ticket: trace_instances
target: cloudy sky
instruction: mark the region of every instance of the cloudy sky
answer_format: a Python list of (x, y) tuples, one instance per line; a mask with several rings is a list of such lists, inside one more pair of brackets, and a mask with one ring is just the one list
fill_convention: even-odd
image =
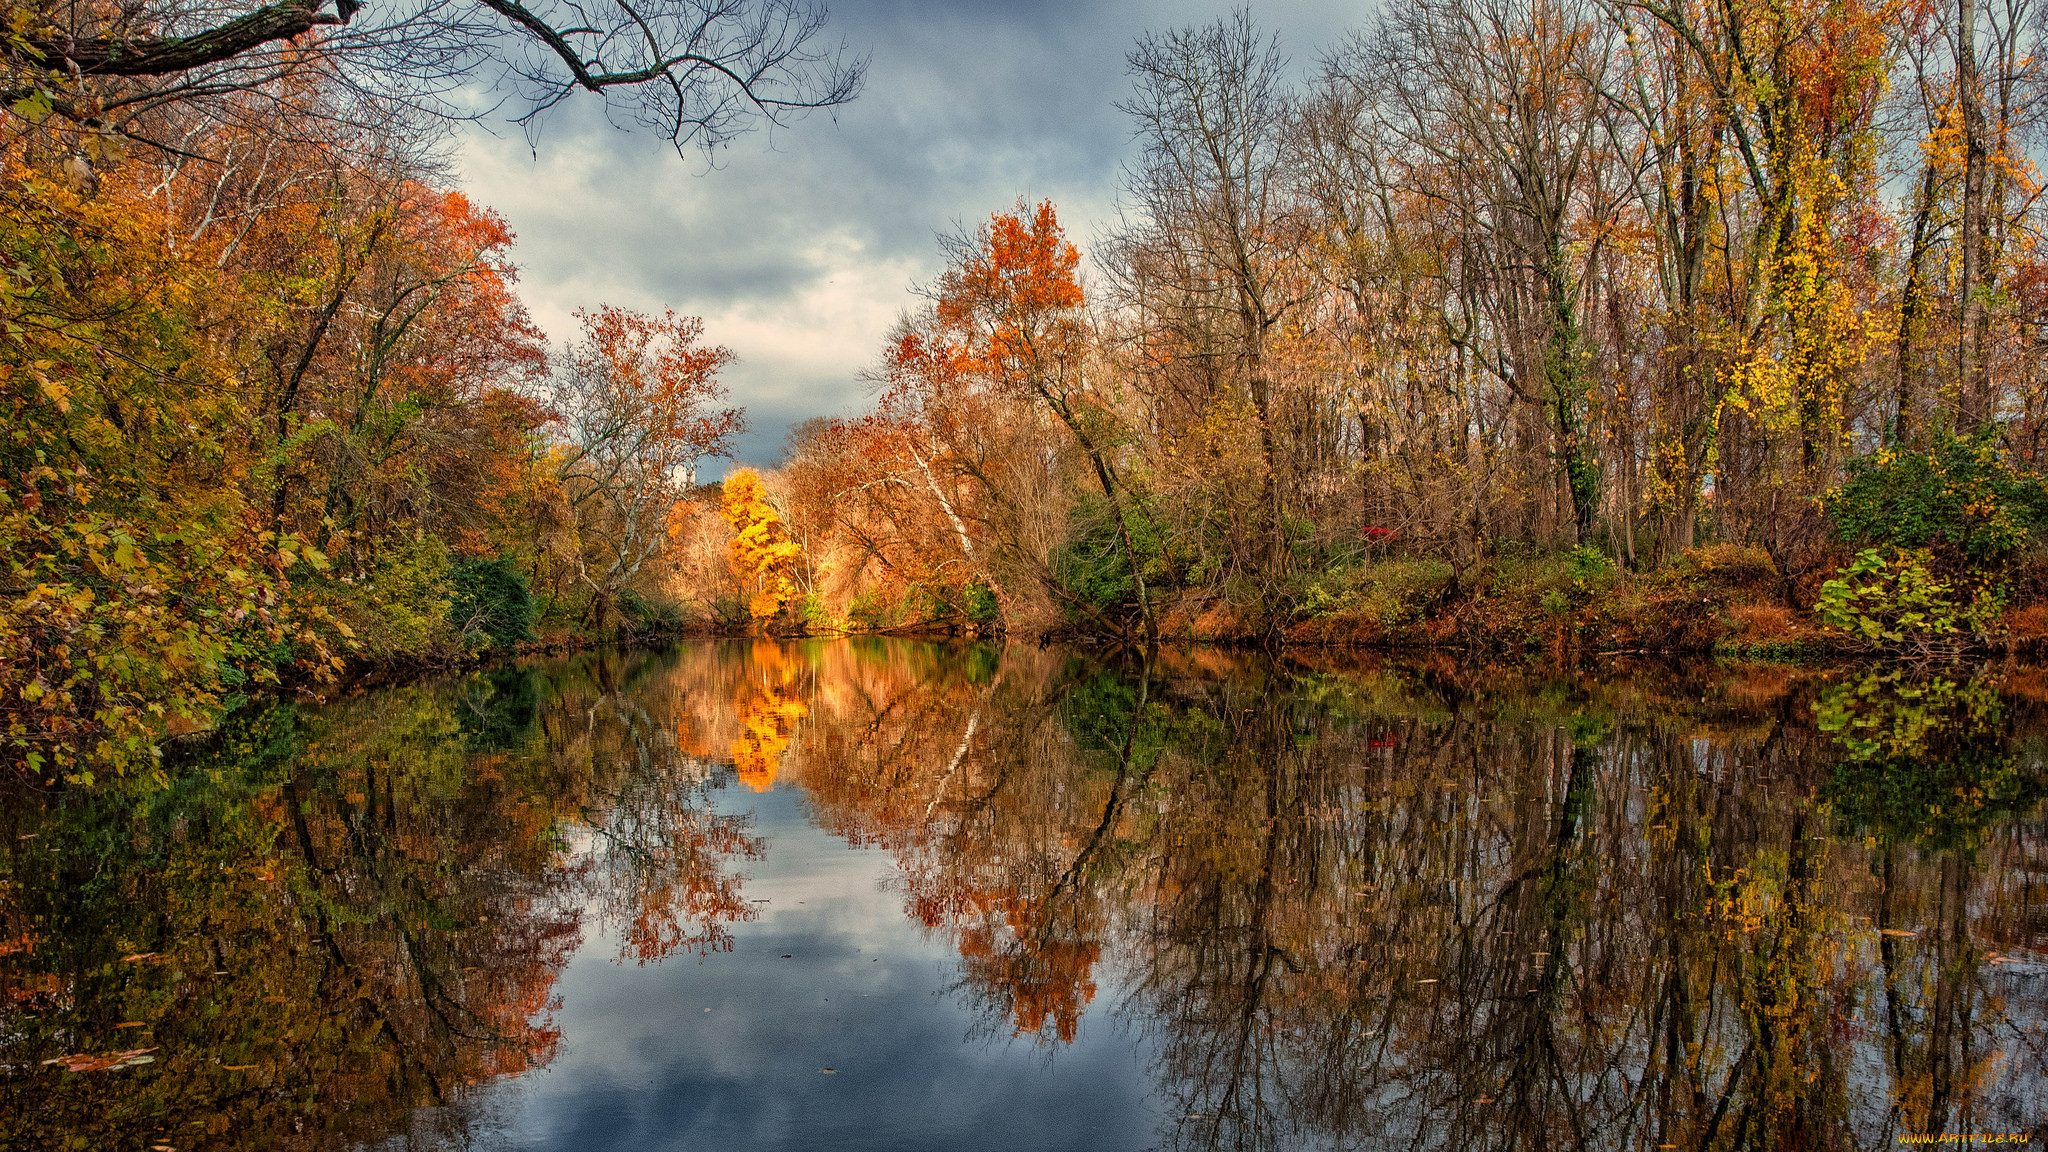
[[(1129, 93), (1125, 56), (1142, 32), (1210, 21), (1229, 10), (1229, 0), (1098, 2), (1075, 0), (834, 0), (829, 32), (871, 58), (866, 92), (834, 117), (816, 114), (789, 130), (743, 138), (708, 172), (700, 157), (681, 158), (660, 138), (609, 127), (595, 100), (573, 101), (547, 124), (535, 153), (517, 127), (470, 131), (461, 141), (456, 166), (469, 192), (506, 215), (517, 234), (523, 293), (537, 320), (557, 340), (574, 333), (573, 310), (604, 303), (701, 315), (711, 340), (734, 349), (741, 361), (727, 375), (734, 401), (748, 408), (753, 429), (739, 444), (742, 462), (772, 464), (789, 425), (813, 415), (857, 413), (869, 398), (857, 374), (875, 360), (888, 327), (939, 268), (935, 236), (1025, 198), (1055, 200), (1071, 235), (1086, 248), (1112, 216), (1130, 127), (1112, 105)], [(1272, 0), (1253, 9), (1300, 71), (1366, 11), (1359, 0)]]

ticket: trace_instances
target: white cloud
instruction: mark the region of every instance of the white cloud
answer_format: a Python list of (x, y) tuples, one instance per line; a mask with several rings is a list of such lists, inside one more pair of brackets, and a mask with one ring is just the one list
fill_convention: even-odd
[[(742, 139), (710, 171), (651, 137), (620, 132), (604, 122), (596, 101), (572, 101), (547, 128), (534, 155), (518, 130), (463, 135), (455, 162), (467, 191), (506, 216), (517, 233), (523, 295), (541, 326), (558, 340), (574, 333), (573, 311), (603, 303), (703, 316), (709, 339), (734, 349), (742, 362), (727, 376), (736, 401), (749, 407), (755, 430), (741, 444), (742, 459), (760, 464), (772, 459), (787, 426), (811, 415), (856, 412), (868, 398), (857, 376), (878, 354), (890, 323), (913, 301), (909, 288), (939, 271), (934, 237), (1026, 198), (1056, 200), (1071, 234), (1085, 246), (1109, 219), (1128, 129), (1111, 105), (1126, 91), (1123, 57), (1142, 30), (1212, 17), (1228, 5), (933, 4), (836, 3), (830, 32), (873, 54), (868, 90), (835, 118), (817, 115), (789, 130)], [(1304, 59), (1359, 12), (1349, 5), (1260, 4), (1257, 14)]]

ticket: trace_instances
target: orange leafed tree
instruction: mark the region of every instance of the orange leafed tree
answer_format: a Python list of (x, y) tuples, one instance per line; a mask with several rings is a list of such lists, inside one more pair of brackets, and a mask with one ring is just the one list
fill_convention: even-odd
[(579, 315), (584, 337), (570, 349), (561, 366), (556, 401), (566, 442), (558, 454), (556, 473), (576, 540), (573, 575), (591, 594), (588, 620), (600, 629), (611, 606), (625, 586), (669, 539), (671, 513), (693, 485), (697, 460), (729, 453), (732, 437), (745, 427), (741, 410), (716, 406), (727, 395), (717, 373), (734, 359), (729, 349), (701, 344), (702, 320), (669, 312), (657, 317), (607, 305)]
[(936, 286), (931, 335), (905, 334), (890, 351), (890, 368), (899, 372), (931, 372), (934, 366), (980, 379), (992, 390), (1042, 405), (1058, 419), (1085, 454), (1103, 494), (1133, 580), (1141, 622), (1149, 642), (1157, 642), (1157, 625), (1127, 521), (1124, 492), (1114, 455), (1120, 435), (1114, 411), (1091, 386), (1087, 366), (1090, 333), (1083, 310), (1086, 301), (1078, 277), (1079, 251), (1066, 237), (1051, 201), (1020, 205), (1010, 214), (997, 213), (974, 234), (949, 241), (953, 261)]

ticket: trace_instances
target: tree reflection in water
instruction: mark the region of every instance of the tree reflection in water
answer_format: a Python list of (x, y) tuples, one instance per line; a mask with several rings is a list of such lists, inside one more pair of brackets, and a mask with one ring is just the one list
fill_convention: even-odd
[[(732, 948), (731, 924), (752, 917), (741, 875), (767, 846), (709, 798), (726, 785), (799, 787), (820, 829), (889, 852), (907, 915), (958, 947), (958, 989), (996, 1037), (1066, 1045), (1090, 1012), (1131, 1032), (1153, 1056), (1162, 1146), (1176, 1148), (1874, 1148), (1918, 1132), (2025, 1131), (2044, 1118), (2043, 995), (2041, 682), (2030, 672), (1936, 676), (1631, 669), (1583, 680), (1436, 665), (1340, 667), (1192, 652), (1123, 668), (1055, 651), (853, 641), (685, 647), (665, 654), (609, 654), (369, 693), (319, 710), (279, 705), (245, 714), (158, 789), (11, 798), (0, 824), (6, 872), (0, 923), (0, 1144), (211, 1147), (325, 1147), (471, 1123), (464, 1086), (550, 1060), (557, 974), (593, 931), (635, 964)], [(151, 1048), (158, 1062), (111, 1073), (66, 1072), (41, 1060)]]
[[(710, 814), (703, 801), (721, 772), (679, 716), (677, 687), (656, 662), (609, 652), (555, 665), (376, 691), (317, 710), (280, 704), (245, 713), (171, 775), (171, 785), (77, 795), (10, 794), (0, 824), (6, 886), (0, 896), (0, 1065), (0, 1148), (328, 1148), (381, 1138), (425, 1124), (459, 1135), (468, 1085), (545, 1064), (556, 1050), (554, 980), (590, 927), (618, 937), (622, 954), (644, 963), (683, 950), (729, 947), (725, 924), (749, 916), (731, 867), (760, 848), (740, 820)], [(154, 1063), (115, 1072), (66, 1072), (44, 1060), (143, 1049)]]
[[(1121, 671), (1015, 649), (952, 674), (898, 658), (821, 665), (820, 684), (844, 685), (813, 709), (794, 769), (829, 830), (896, 854), (910, 914), (958, 939), (963, 987), (1004, 1030), (1064, 1042), (1104, 981), (1129, 990), (1118, 1015), (1153, 1043), (1174, 1148), (1838, 1148), (1890, 1146), (1904, 1132), (2024, 1131), (2044, 1117), (2037, 802), (2043, 781), (2032, 680), (1838, 682), (1649, 669), (1599, 682), (1558, 683), (1444, 668), (1332, 670), (1200, 654)], [(1873, 762), (1868, 733), (1903, 731)]]

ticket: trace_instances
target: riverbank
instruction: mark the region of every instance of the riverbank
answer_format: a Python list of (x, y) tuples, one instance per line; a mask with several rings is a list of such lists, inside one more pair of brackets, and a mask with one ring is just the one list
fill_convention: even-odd
[(1883, 656), (1840, 630), (1828, 628), (1811, 607), (1817, 590), (1781, 576), (1761, 550), (1722, 546), (1694, 550), (1654, 572), (1632, 573), (1613, 564), (1605, 555), (1582, 549), (1556, 556), (1502, 556), (1458, 581), (1445, 562), (1389, 561), (1337, 581), (1337, 597), (1313, 587), (1308, 612), (1286, 630), (1288, 642), (1414, 648), (1446, 647), (1493, 652), (1538, 651), (1585, 656), (1620, 653), (1804, 661)]
[[(2027, 567), (2016, 573), (2008, 604), (1983, 632), (1957, 631), (1877, 644), (1824, 622), (1816, 606), (1824, 583), (1839, 566), (1822, 564), (1797, 577), (1786, 578), (1761, 549), (1722, 545), (1696, 549), (1653, 571), (1631, 572), (1591, 548), (1555, 553), (1504, 551), (1461, 572), (1439, 557), (1398, 556), (1306, 573), (1297, 579), (1293, 611), (1276, 636), (1285, 647), (1457, 652), (1583, 659), (1624, 654), (1802, 663), (1883, 662), (1903, 657), (2033, 655), (2048, 651), (2048, 607), (2035, 592), (2042, 575)], [(1204, 589), (1154, 591), (1161, 641), (1171, 644), (1269, 647), (1276, 638), (1249, 610)], [(1002, 636), (1003, 627), (942, 610), (934, 615), (891, 617), (887, 628), (866, 621), (825, 619), (825, 626), (784, 627), (783, 635)], [(1010, 633), (1035, 641), (1097, 647), (1142, 635), (1134, 604), (1100, 606), (1092, 619), (1070, 616), (1061, 624)], [(1125, 636), (1104, 628), (1113, 619), (1129, 627)]]
[[(1887, 664), (1902, 657), (1968, 659), (2039, 655), (2048, 649), (2048, 616), (2029, 566), (2016, 570), (2009, 605), (1989, 629), (1924, 638), (1916, 645), (1874, 645), (1823, 623), (1813, 608), (1823, 574), (1788, 582), (1760, 550), (1717, 545), (1695, 550), (1653, 572), (1629, 572), (1591, 549), (1542, 554), (1504, 551), (1460, 573), (1440, 558), (1398, 556), (1313, 572), (1299, 578), (1292, 615), (1275, 637), (1224, 597), (1195, 590), (1169, 591), (1157, 598), (1162, 642), (1174, 647), (1283, 647), (1299, 653), (1357, 651), (1441, 652), (1454, 659), (1571, 665), (1623, 655), (1813, 665)], [(288, 658), (275, 663), (275, 682), (224, 681), (215, 694), (156, 726), (141, 750), (110, 758), (94, 750), (92, 722), (79, 717), (77, 758), (25, 763), (25, 776), (92, 780), (154, 760), (147, 747), (206, 733), (254, 696), (277, 691), (317, 696), (406, 682), (419, 676), (602, 648), (647, 646), (698, 639), (871, 637), (1013, 640), (1100, 649), (1120, 646), (1141, 633), (1134, 625), (1122, 636), (1108, 629), (1114, 615), (1038, 628), (1005, 628), (1000, 619), (979, 619), (936, 597), (902, 597), (935, 609), (842, 619), (817, 611), (737, 626), (731, 615), (630, 598), (603, 630), (583, 626), (578, 612), (534, 610), (515, 580), (502, 597), (438, 593), (412, 613), (372, 612), (392, 604), (337, 601), (326, 617), (338, 634), (324, 663)]]

